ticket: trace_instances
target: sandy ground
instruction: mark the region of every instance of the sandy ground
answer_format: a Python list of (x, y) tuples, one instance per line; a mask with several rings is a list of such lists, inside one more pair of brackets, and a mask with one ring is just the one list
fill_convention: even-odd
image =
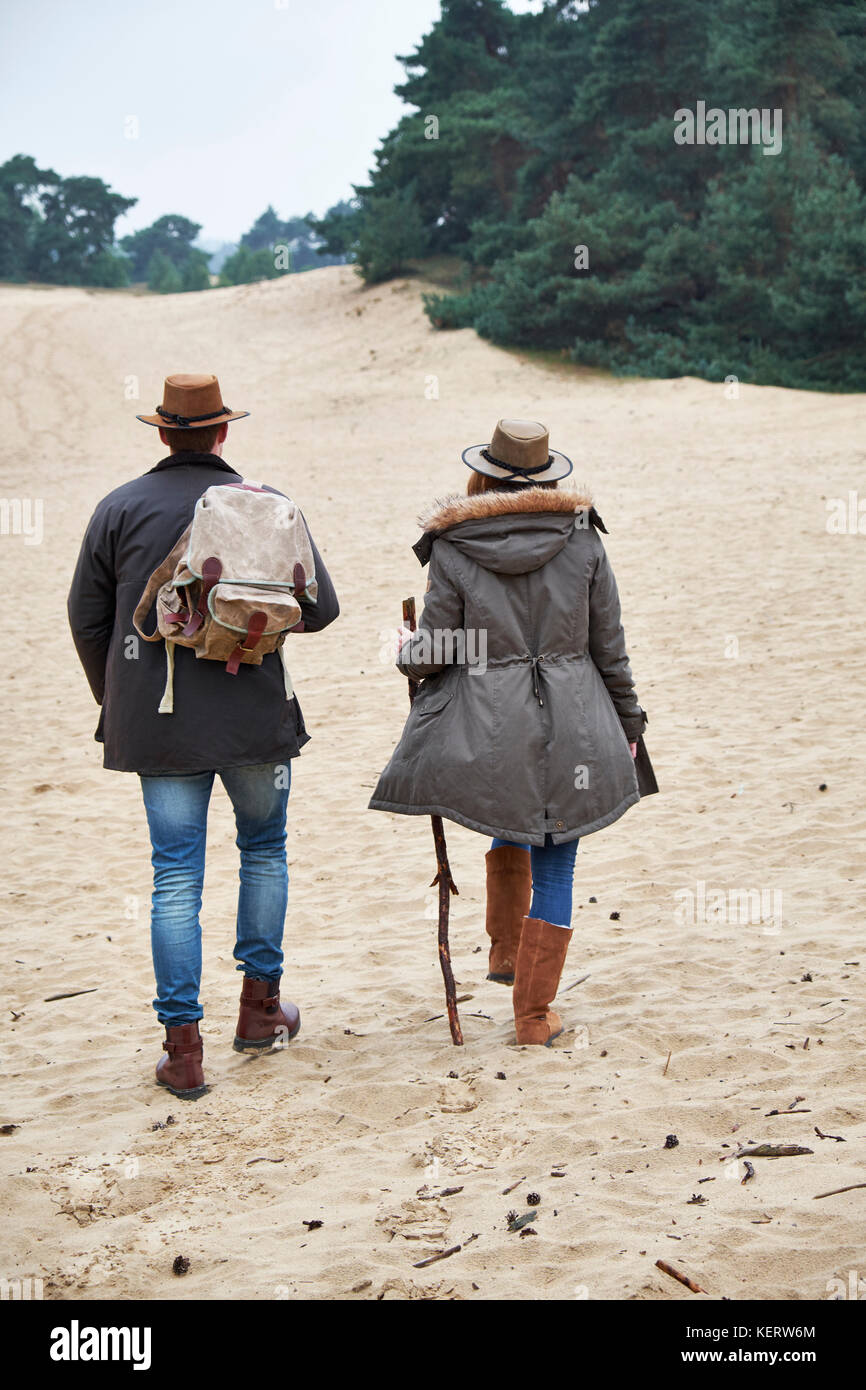
[[(2, 1092), (0, 1276), (42, 1278), (45, 1298), (825, 1299), (866, 1265), (863, 1189), (814, 1201), (814, 1195), (863, 1180), (864, 1116), (862, 627), (866, 566), (863, 536), (827, 532), (827, 501), (863, 484), (863, 399), (742, 387), (737, 400), (700, 381), (625, 382), (495, 349), (468, 332), (435, 334), (412, 281), (364, 291), (351, 270), (337, 267), (262, 285), (165, 298), (62, 289), (0, 287), (3, 498), (42, 500), (44, 540), (0, 537), (6, 607), (2, 638), (4, 853)], [(191, 1105), (155, 1089), (152, 1072), (160, 1051), (149, 954), (149, 848), (136, 778), (102, 770), (94, 707), (66, 630), (64, 600), (83, 529), (98, 498), (161, 457), (157, 436), (133, 417), (158, 401), (165, 373), (215, 369), (231, 404), (254, 412), (229, 431), (228, 461), (290, 492), (303, 507), (343, 599), (339, 624), (292, 647), (295, 681), (313, 739), (293, 769), (286, 991), (303, 1008), (303, 1033), (287, 1052), (251, 1061), (230, 1050), (239, 983), (231, 957), (237, 867), (228, 800), (215, 791), (204, 912), (204, 1029), (210, 1095)], [(466, 1046), (450, 1046), (436, 952), (429, 823), (367, 812), (366, 802), (406, 717), (406, 686), (381, 653), (404, 596), (425, 589), (411, 546), (420, 509), (467, 481), (459, 450), (486, 439), (501, 414), (542, 418), (595, 495), (621, 591), (630, 653), (662, 792), (579, 847), (573, 940), (560, 996), (568, 1032), (552, 1050), (513, 1046), (510, 991), (485, 981), (482, 838), (446, 825), (456, 882), (452, 942)], [(746, 1185), (738, 1144), (803, 1144), (811, 1154), (754, 1162)], [(530, 1235), (506, 1229), (534, 1191), (542, 1199)], [(708, 1290), (695, 1296), (654, 1267), (669, 1260)], [(727, 894), (763, 892), (763, 907), (740, 915)], [(415, 1262), (459, 1243), (461, 1252), (423, 1269)], [(183, 1280), (171, 1274), (176, 1254), (191, 1260)]]

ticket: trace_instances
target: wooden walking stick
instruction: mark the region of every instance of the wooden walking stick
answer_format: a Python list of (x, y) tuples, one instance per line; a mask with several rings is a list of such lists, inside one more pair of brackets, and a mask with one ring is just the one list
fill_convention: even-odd
[[(431, 820), (437, 863), (437, 872), (430, 886), (438, 886), (438, 954), (445, 986), (447, 1012), (452, 1040), (455, 1046), (463, 1046), (463, 1037), (457, 1008), (455, 983), (451, 963), (449, 941), (449, 920), (450, 894), (458, 895), (458, 889), (451, 875), (441, 815), (432, 815)], [(416, 612), (414, 596), (402, 601), (403, 622), (412, 632), (416, 631)], [(410, 707), (413, 703), (418, 687), (418, 682), (409, 678)]]

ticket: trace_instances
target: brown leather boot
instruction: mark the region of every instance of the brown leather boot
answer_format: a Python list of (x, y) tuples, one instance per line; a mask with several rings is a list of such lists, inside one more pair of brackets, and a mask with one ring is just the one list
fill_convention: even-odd
[(529, 912), (532, 888), (531, 859), (528, 851), (511, 846), (499, 846), (486, 853), (487, 885), (486, 930), (491, 939), (488, 980), (508, 985), (513, 985), (516, 958), (524, 919)]
[(292, 1002), (280, 1003), (279, 987), (274, 991), (267, 981), (245, 977), (242, 988), (239, 1016), (233, 1046), (234, 1050), (242, 1052), (248, 1049), (259, 1050), (281, 1046), (295, 1037), (300, 1030), (300, 1016), (298, 1008)]
[(549, 1044), (563, 1032), (562, 1020), (548, 1007), (556, 995), (573, 930), (527, 916), (524, 923), (516, 963), (513, 1003), (517, 1044)]
[(203, 1048), (198, 1021), (186, 1024), (170, 1026), (166, 1024), (166, 1038), (163, 1045), (165, 1054), (156, 1066), (156, 1079), (158, 1084), (165, 1087), (178, 1098), (195, 1100), (207, 1092), (202, 1066)]

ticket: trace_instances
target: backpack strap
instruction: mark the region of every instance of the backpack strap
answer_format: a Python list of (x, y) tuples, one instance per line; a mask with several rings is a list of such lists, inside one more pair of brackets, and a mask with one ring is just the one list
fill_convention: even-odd
[(208, 612), (208, 603), (210, 592), (219, 581), (222, 573), (222, 563), (218, 558), (213, 556), (205, 559), (202, 563), (202, 576), (200, 592), (196, 609), (190, 611), (188, 620), (183, 630), (183, 634), (188, 637), (193, 635), (203, 623)]
[(279, 650), (283, 671), (285, 695), (287, 702), (293, 698), (293, 685), (288, 664), (288, 660), (285, 640), (280, 645)]
[(152, 606), (159, 588), (173, 577), (178, 563), (183, 557), (189, 539), (191, 528), (191, 524), (185, 530), (169, 553), (150, 577), (133, 614), (133, 624), (142, 639), (148, 642), (155, 642), (163, 638), (157, 627), (150, 636), (144, 632), (141, 626)]
[(158, 714), (174, 714), (174, 672), (175, 642), (167, 638), (165, 644), (166, 662), (166, 682), (162, 698), (158, 707)]

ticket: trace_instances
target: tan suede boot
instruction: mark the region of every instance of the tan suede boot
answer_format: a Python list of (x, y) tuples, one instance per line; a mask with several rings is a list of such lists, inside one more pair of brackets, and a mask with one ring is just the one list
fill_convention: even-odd
[(486, 853), (487, 885), (486, 930), (491, 939), (488, 980), (508, 985), (513, 985), (516, 958), (524, 919), (529, 911), (532, 891), (531, 858), (529, 851), (511, 846), (499, 846)]
[(166, 1027), (166, 1038), (163, 1045), (165, 1054), (156, 1066), (156, 1079), (158, 1084), (165, 1087), (178, 1098), (194, 1100), (207, 1093), (202, 1066), (203, 1048), (198, 1022)]
[(548, 1007), (556, 995), (572, 931), (539, 919), (527, 917), (524, 922), (516, 964), (513, 1000), (517, 1044), (549, 1044), (563, 1032), (562, 1020)]

